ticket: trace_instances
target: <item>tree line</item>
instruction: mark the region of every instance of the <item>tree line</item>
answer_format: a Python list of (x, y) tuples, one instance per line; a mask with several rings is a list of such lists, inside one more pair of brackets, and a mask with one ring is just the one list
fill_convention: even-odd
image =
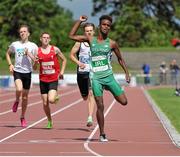
[(30, 40), (31, 40), (36, 43), (39, 44), (39, 38), (41, 33), (44, 32), (48, 32), (51, 34), (52, 38), (52, 44), (59, 46), (63, 52), (68, 50), (68, 48), (72, 46), (72, 42), (68, 37), (68, 32), (70, 31), (70, 27), (72, 26), (73, 21), (71, 12), (66, 10), (59, 5), (58, 5), (56, 0), (5, 0), (0, 2), (0, 34), (1, 38), (0, 43), (0, 48), (1, 50), (0, 57), (3, 58), (5, 57), (5, 53), (7, 49), (9, 44), (13, 41), (18, 39), (19, 36), (18, 31), (19, 26), (23, 24), (27, 24), (30, 28), (30, 34), (31, 32)]
[[(180, 25), (177, 25), (177, 21), (179, 20), (180, 12), (180, 0), (100, 0), (93, 0), (93, 10), (92, 15), (96, 16), (97, 13), (106, 12), (112, 16), (114, 20), (112, 30), (110, 35), (114, 39), (123, 47), (151, 47), (170, 46), (170, 40), (175, 37), (180, 37)], [(11, 0), (0, 1), (0, 34), (1, 38), (0, 43), (0, 50), (1, 48), (0, 58), (5, 58), (5, 53), (9, 44), (13, 41), (18, 39), (18, 27), (22, 24), (26, 24), (30, 26), (31, 36), (30, 40), (39, 43), (39, 37), (42, 32), (46, 31), (50, 33), (52, 37), (52, 43), (60, 47), (63, 52), (69, 52), (70, 48), (72, 47), (73, 41), (69, 40), (68, 34), (74, 21), (71, 12), (58, 5), (57, 0)]]
[(124, 47), (163, 47), (170, 46), (172, 38), (180, 38), (180, 0), (100, 0), (102, 1), (97, 0), (93, 0), (93, 15), (97, 15), (95, 14), (106, 11), (107, 12), (114, 17), (114, 24), (112, 30), (112, 37), (117, 40), (120, 45)]

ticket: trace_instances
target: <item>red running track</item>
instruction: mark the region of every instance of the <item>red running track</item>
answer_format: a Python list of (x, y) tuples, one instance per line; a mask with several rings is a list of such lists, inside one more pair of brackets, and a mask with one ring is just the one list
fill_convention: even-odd
[[(105, 129), (109, 142), (105, 143), (98, 142), (99, 132), (96, 121), (94, 122), (94, 126), (90, 128), (86, 128), (87, 110), (87, 104), (81, 98), (77, 86), (71, 86), (59, 87), (60, 101), (55, 105), (51, 105), (51, 111), (53, 118), (54, 127), (50, 130), (45, 129), (46, 123), (47, 121), (42, 108), (42, 103), (38, 87), (35, 86), (31, 89), (30, 94), (26, 118), (28, 123), (28, 127), (24, 129), (20, 127), (19, 117), (20, 113), (20, 105), (17, 113), (12, 113), (11, 106), (15, 99), (15, 94), (14, 90), (0, 89), (0, 156), (78, 156), (91, 156), (95, 155), (112, 156), (161, 156), (180, 156), (180, 149), (175, 146), (164, 129), (161, 123), (152, 109), (141, 88), (137, 87), (126, 87), (125, 89), (129, 102), (127, 106), (122, 106), (115, 101), (110, 93), (105, 91), (104, 95), (105, 109)], [(94, 115), (94, 121), (95, 119), (95, 113)]]

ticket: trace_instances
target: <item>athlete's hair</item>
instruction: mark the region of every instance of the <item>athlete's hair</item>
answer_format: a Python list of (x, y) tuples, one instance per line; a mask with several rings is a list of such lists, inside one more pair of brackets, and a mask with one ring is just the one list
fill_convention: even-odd
[(50, 33), (46, 32), (42, 32), (40, 36), (41, 38), (44, 34), (48, 34), (50, 38), (51, 38), (51, 37)]
[(92, 23), (90, 23), (86, 22), (83, 26), (84, 31), (86, 26), (87, 27), (92, 26), (94, 31), (95, 29), (95, 25)]
[(107, 15), (103, 15), (99, 18), (99, 22), (100, 24), (102, 20), (109, 20), (112, 24), (113, 21), (111, 16)]
[(30, 31), (29, 26), (24, 24), (22, 25), (20, 25), (18, 31), (19, 32), (21, 28), (25, 27), (25, 29), (26, 27), (29, 33)]

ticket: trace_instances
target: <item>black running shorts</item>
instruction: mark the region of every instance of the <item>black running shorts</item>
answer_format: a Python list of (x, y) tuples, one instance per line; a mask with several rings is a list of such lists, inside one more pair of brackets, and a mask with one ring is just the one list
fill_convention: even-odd
[(52, 90), (52, 89), (57, 91), (58, 83), (58, 79), (57, 81), (51, 82), (46, 82), (40, 81), (40, 90), (41, 94), (48, 94), (49, 91)]
[(89, 92), (90, 84), (89, 73), (81, 74), (82, 73), (77, 73), (77, 81), (80, 92), (82, 97), (84, 97), (88, 96)]
[(14, 77), (14, 82), (16, 79), (20, 79), (21, 80), (23, 85), (23, 89), (29, 90), (31, 85), (31, 73), (22, 73), (14, 71), (13, 75)]

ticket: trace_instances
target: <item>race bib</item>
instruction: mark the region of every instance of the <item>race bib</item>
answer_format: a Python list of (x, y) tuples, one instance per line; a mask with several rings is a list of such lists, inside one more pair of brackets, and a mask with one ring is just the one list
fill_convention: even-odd
[(55, 70), (54, 69), (50, 70), (51, 69), (45, 69), (47, 70), (43, 70), (42, 73), (43, 74), (48, 74), (46, 75), (50, 74), (54, 74), (55, 72)]
[(108, 60), (106, 56), (94, 56), (96, 57), (92, 57), (92, 68), (93, 72), (96, 72), (108, 70), (109, 66), (108, 65)]
[(53, 68), (54, 62), (52, 61), (48, 62), (42, 62), (42, 73), (45, 74), (54, 74), (55, 73), (55, 69)]
[(19, 57), (24, 56), (25, 52), (25, 49), (23, 48), (20, 48), (16, 49), (16, 50), (18, 58)]
[(79, 61), (86, 64), (89, 64), (89, 57), (87, 56), (79, 56)]
[(85, 68), (83, 68), (83, 69), (79, 67), (78, 70), (80, 72), (89, 72), (90, 70), (89, 61), (89, 57), (87, 56), (79, 56), (79, 60), (80, 62), (85, 64)]

